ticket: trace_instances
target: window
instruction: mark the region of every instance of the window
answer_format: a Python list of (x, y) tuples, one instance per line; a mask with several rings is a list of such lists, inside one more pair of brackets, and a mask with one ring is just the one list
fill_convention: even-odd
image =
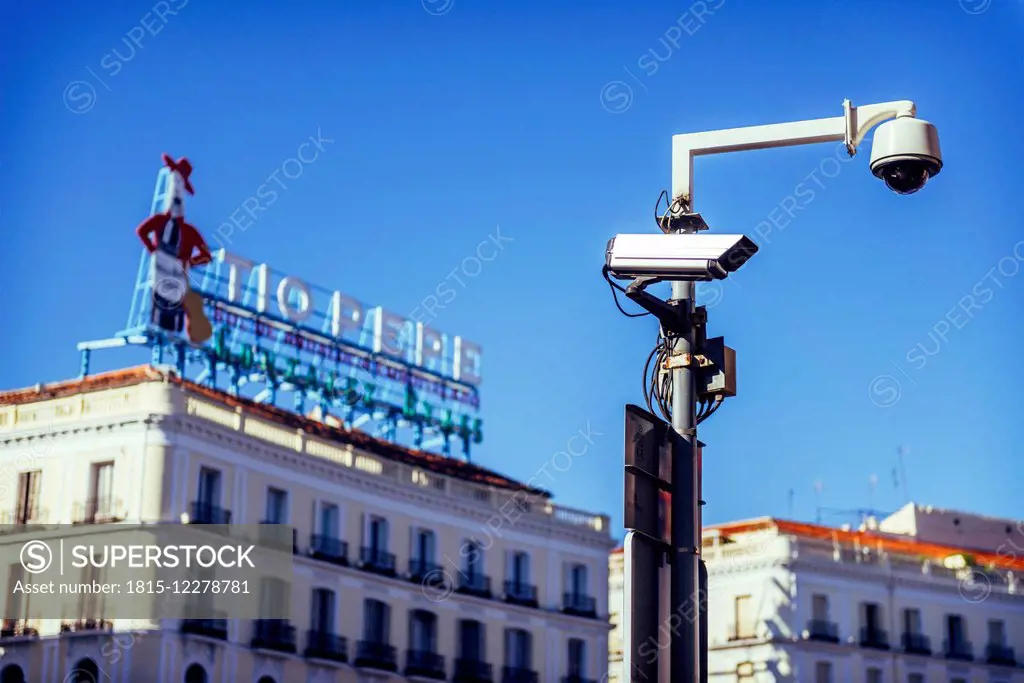
[(588, 571), (586, 565), (577, 563), (570, 566), (568, 578), (567, 591), (574, 596), (584, 596), (588, 595)]
[(523, 586), (529, 584), (530, 568), (530, 557), (526, 552), (518, 551), (510, 552), (510, 560), (508, 570), (508, 580), (515, 586)]
[(907, 683), (925, 683), (924, 675), (920, 673), (908, 673)]
[(464, 660), (474, 662), (483, 662), (483, 656), (486, 650), (485, 645), (485, 628), (482, 623), (474, 620), (461, 620), (459, 627), (459, 657)]
[(24, 472), (19, 475), (18, 496), (15, 523), (21, 525), (32, 523), (39, 519), (39, 505), (41, 485), (41, 471)]
[(736, 674), (738, 683), (753, 683), (754, 679), (754, 666), (752, 662), (742, 662), (737, 667)]
[(367, 599), (364, 604), (364, 640), (372, 643), (385, 644), (390, 643), (390, 630), (389, 617), (390, 609), (387, 604), (373, 599)]
[(26, 571), (24, 565), (19, 562), (10, 564), (8, 575), (8, 598), (4, 616), (12, 620), (24, 619), (28, 612), (29, 595), (14, 590), (19, 582), (25, 582), (25, 575)]
[(827, 595), (815, 594), (812, 599), (812, 619), (816, 621), (829, 621), (829, 601)]
[(72, 671), (64, 680), (67, 683), (91, 683), (100, 680), (100, 673), (99, 668), (95, 662), (90, 658), (84, 658), (76, 663)]
[(869, 636), (876, 633), (880, 628), (881, 624), (880, 605), (873, 603), (862, 603), (861, 610), (862, 625)]
[(433, 531), (425, 529), (413, 529), (413, 541), (412, 556), (422, 568), (434, 564), (436, 537)]
[(311, 618), (311, 630), (318, 633), (334, 634), (335, 603), (335, 594), (332, 590), (321, 588), (317, 588), (312, 591)]
[(951, 650), (960, 650), (966, 641), (966, 626), (961, 615), (947, 615), (947, 637), (948, 645)]
[(387, 551), (388, 543), (388, 522), (384, 518), (377, 516), (370, 516), (366, 531), (366, 543), (373, 556)]
[(25, 683), (26, 680), (23, 671), (19, 665), (11, 664), (4, 667), (2, 671), (0, 671), (0, 683)]
[(883, 683), (883, 673), (881, 669), (872, 667), (867, 669), (866, 674), (866, 683)]
[(921, 614), (919, 609), (904, 609), (904, 632), (909, 635), (921, 635)]
[(754, 638), (756, 636), (755, 619), (752, 596), (748, 595), (736, 596), (734, 610), (735, 626), (734, 639)]
[(483, 574), (483, 551), (480, 545), (474, 541), (471, 540), (464, 543), (461, 550), (463, 561), (463, 573), (468, 577), (475, 577)]
[(530, 633), (521, 629), (506, 629), (505, 650), (505, 666), (517, 669), (532, 669), (532, 646)]
[(437, 648), (436, 637), (436, 615), (424, 610), (414, 610), (410, 613), (409, 632), (410, 649), (422, 653), (435, 653)]
[(91, 487), (89, 498), (87, 502), (88, 521), (102, 521), (112, 515), (114, 506), (112, 497), (113, 489), (114, 462), (109, 462), (92, 464)]
[(340, 536), (340, 518), (339, 509), (337, 505), (330, 503), (320, 502), (319, 517), (317, 521), (320, 536), (332, 539), (338, 539)]
[(568, 641), (568, 677), (585, 678), (585, 660), (586, 658), (585, 641), (573, 638)]
[(815, 668), (815, 683), (832, 683), (832, 666), (830, 662), (817, 662)]
[(204, 467), (200, 469), (199, 482), (198, 500), (200, 504), (207, 506), (219, 506), (221, 498), (221, 473), (213, 469)]
[(208, 678), (205, 669), (199, 664), (192, 664), (187, 670), (184, 677), (185, 683), (208, 683)]
[(287, 524), (288, 518), (288, 495), (286, 491), (272, 487), (267, 488), (266, 510), (265, 523), (270, 524)]
[(997, 647), (1004, 647), (1006, 643), (1005, 623), (1001, 620), (988, 620), (988, 644)]
[(287, 606), (290, 602), (291, 595), (290, 584), (285, 580), (275, 577), (262, 577), (260, 581), (260, 609), (259, 616), (263, 619), (281, 619), (289, 612)]

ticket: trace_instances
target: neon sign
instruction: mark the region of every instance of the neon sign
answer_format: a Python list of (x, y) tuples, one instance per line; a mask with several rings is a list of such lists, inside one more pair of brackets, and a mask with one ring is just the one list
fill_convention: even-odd
[[(213, 293), (231, 305), (243, 301), (244, 280), (250, 280), (250, 309), (260, 316), (273, 312), (282, 320), (327, 336), (328, 340), (348, 342), (366, 347), (375, 354), (383, 354), (409, 364), (431, 370), (462, 384), (476, 387), (480, 385), (481, 350), (479, 346), (459, 336), (448, 337), (420, 322), (396, 315), (379, 306), (371, 308), (339, 291), (331, 291), (312, 286), (296, 276), (275, 274), (267, 264), (258, 264), (221, 249), (217, 257), (227, 268), (226, 286)], [(318, 342), (307, 340), (311, 345)]]

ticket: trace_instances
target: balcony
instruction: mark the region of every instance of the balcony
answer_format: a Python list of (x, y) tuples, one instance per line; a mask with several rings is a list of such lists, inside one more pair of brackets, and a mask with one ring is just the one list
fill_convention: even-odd
[(190, 506), (189, 513), (189, 522), (193, 524), (205, 524), (226, 525), (231, 523), (231, 512), (209, 502), (203, 501), (193, 501)]
[(297, 538), (297, 531), (279, 521), (264, 520), (260, 522), (259, 537), (260, 544), (284, 552), (292, 552), (294, 555), (299, 553)]
[(518, 667), (511, 667), (505, 666), (502, 670), (502, 679), (501, 683), (538, 683), (539, 677), (537, 672), (530, 669)]
[(504, 585), (505, 593), (505, 602), (530, 607), (538, 607), (537, 593), (536, 586), (529, 584), (513, 581), (506, 581)]
[(564, 593), (563, 598), (563, 612), (570, 615), (580, 616), (592, 618), (597, 617), (596, 598), (578, 593)]
[(341, 566), (348, 566), (348, 544), (344, 541), (333, 537), (317, 534), (312, 534), (310, 538), (309, 555), (313, 558)]
[(901, 643), (904, 651), (909, 654), (916, 654), (930, 656), (932, 652), (929, 638), (923, 634), (915, 633), (904, 633), (901, 639)]
[(441, 655), (430, 651), (414, 650), (407, 650), (405, 676), (442, 680), (446, 679), (445, 668), (445, 658)]
[(838, 628), (837, 623), (829, 621), (818, 619), (812, 619), (808, 621), (807, 630), (807, 639), (824, 642), (839, 643)]
[(493, 683), (493, 669), (491, 664), (474, 659), (459, 658), (455, 660), (455, 669), (453, 679), (453, 683)]
[(89, 619), (79, 619), (62, 621), (60, 628), (60, 634), (71, 633), (101, 633), (113, 631), (113, 623), (107, 620)]
[(392, 646), (382, 642), (362, 640), (358, 642), (355, 663), (356, 667), (375, 669), (393, 672), (397, 671), (396, 649)]
[(123, 505), (121, 500), (108, 497), (94, 497), (73, 504), (72, 515), (72, 525), (114, 523), (124, 521)]
[(38, 637), (39, 634), (37, 629), (28, 625), (27, 621), (19, 620), (3, 620), (0, 626), (0, 639), (13, 638), (31, 638)]
[(0, 513), (0, 534), (16, 534), (28, 532), (46, 527), (48, 523), (49, 513), (47, 509), (31, 508), (33, 509), (21, 509)]
[(272, 619), (256, 620), (250, 645), (253, 649), (279, 652), (291, 654), (296, 654), (296, 629), (285, 620)]
[(306, 640), (306, 647), (303, 655), (308, 658), (343, 663), (347, 663), (348, 659), (347, 649), (347, 642), (345, 638), (326, 631), (316, 630), (308, 630)]
[(1017, 665), (1014, 648), (1002, 645), (990, 644), (986, 646), (986, 663), (994, 665), (1013, 667)]
[(470, 574), (460, 573), (457, 592), (468, 595), (490, 599), (492, 596), (490, 577), (477, 573)]
[(440, 566), (415, 558), (410, 558), (408, 566), (409, 576), (409, 580), (415, 583), (426, 584), (434, 588), (444, 590), (446, 572)]
[(860, 643), (861, 647), (881, 650), (890, 650), (887, 632), (881, 629), (868, 627), (862, 627), (860, 630)]
[(201, 636), (221, 640), (227, 640), (228, 632), (228, 624), (226, 619), (206, 618), (207, 619), (191, 618), (181, 620), (180, 629), (181, 633)]
[(943, 650), (945, 658), (949, 659), (965, 661), (974, 661), (973, 648), (970, 642), (962, 640), (956, 641), (945, 640)]
[(367, 571), (391, 577), (396, 576), (395, 563), (395, 555), (377, 548), (367, 547), (362, 547), (360, 551), (360, 568)]

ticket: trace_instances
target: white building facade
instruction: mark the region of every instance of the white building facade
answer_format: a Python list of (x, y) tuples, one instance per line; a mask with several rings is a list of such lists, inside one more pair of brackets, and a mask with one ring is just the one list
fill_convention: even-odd
[(5, 567), (7, 586), (0, 640), (0, 683), (333, 683), (440, 680), (468, 683), (586, 683), (603, 678), (607, 663), (607, 553), (613, 545), (607, 517), (554, 506), (547, 494), (468, 463), (417, 452), (181, 381), (147, 366), (34, 389), (0, 393), (0, 523), (7, 542), (59, 524), (91, 525), (155, 523), (280, 524), (294, 528), (293, 575), (286, 577), (292, 602), (290, 620), (248, 621), (234, 618), (131, 621), (75, 618), (73, 614), (30, 619), (11, 589), (13, 579), (26, 577), (15, 564)]
[[(762, 683), (783, 681), (806, 683), (1024, 683), (1024, 582), (1024, 524), (910, 505), (887, 519), (856, 531), (767, 518), (706, 528), (702, 553), (709, 569), (708, 681)], [(628, 681), (620, 661), (610, 660), (609, 681)], [(612, 614), (622, 598), (611, 595)], [(619, 585), (613, 571), (609, 586)]]

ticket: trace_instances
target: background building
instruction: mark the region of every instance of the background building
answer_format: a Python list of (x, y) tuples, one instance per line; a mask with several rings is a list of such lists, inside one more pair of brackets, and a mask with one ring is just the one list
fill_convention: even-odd
[[(860, 529), (838, 528), (767, 518), (719, 525), (704, 529), (703, 553), (709, 569), (709, 681), (831, 683), (1011, 683), (1024, 681), (1021, 657), (1024, 645), (1024, 523), (909, 504), (883, 521), (869, 519)], [(621, 551), (613, 551), (610, 561), (610, 599), (613, 624), (621, 601)], [(626, 681), (617, 632), (610, 635), (609, 681)]]
[[(7, 619), (0, 633), (0, 681), (42, 683), (290, 683), (422, 679), (518, 683), (600, 680), (607, 666), (607, 554), (612, 545), (607, 517), (554, 506), (547, 494), (463, 461), (410, 450), (190, 383), (146, 366), (59, 384), (0, 394), (0, 500), (7, 532), (30, 538), (32, 525), (164, 522), (282, 524), (294, 527), (294, 576), (289, 576), (292, 620), (255, 622), (227, 618), (121, 622), (79, 619)], [(6, 615), (22, 609), (9, 584), (23, 574), (16, 563), (9, 568)]]

